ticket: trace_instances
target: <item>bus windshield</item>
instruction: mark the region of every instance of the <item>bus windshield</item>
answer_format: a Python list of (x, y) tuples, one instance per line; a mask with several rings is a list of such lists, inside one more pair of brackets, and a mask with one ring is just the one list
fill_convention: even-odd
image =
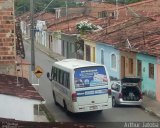
[(103, 86), (108, 84), (108, 80), (106, 74), (105, 68), (102, 66), (95, 66), (93, 67), (87, 67), (79, 68), (75, 69), (74, 78), (75, 87), (78, 88), (92, 87), (97, 86)]

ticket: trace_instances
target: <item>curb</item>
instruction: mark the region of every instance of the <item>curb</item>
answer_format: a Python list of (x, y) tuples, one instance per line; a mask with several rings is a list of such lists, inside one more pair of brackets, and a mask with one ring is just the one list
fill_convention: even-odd
[[(38, 49), (42, 52), (46, 54), (50, 57), (56, 61), (57, 61), (57, 59), (49, 54), (50, 53), (45, 52), (44, 50), (40, 48), (41, 47), (35, 44), (35, 48)], [(23, 40), (27, 42), (29, 44), (31, 44), (29, 40), (31, 39), (27, 39), (23, 38)]]
[(52, 115), (44, 104), (41, 104), (40, 106), (45, 113), (46, 116), (49, 122), (56, 122), (56, 120), (55, 120), (53, 115)]
[[(48, 119), (49, 122), (58, 122), (58, 121), (54, 119), (54, 117), (47, 108), (44, 104), (41, 104), (40, 106), (42, 110), (43, 110), (45, 114), (47, 119)], [(53, 59), (56, 60), (56, 58), (52, 57), (54, 56), (48, 55), (50, 54), (43, 51), (43, 50), (36, 45), (35, 44), (35, 48), (40, 50), (42, 52), (46, 54)], [(23, 37), (23, 40), (29, 44), (31, 44), (29, 40), (30, 39), (24, 39)]]
[[(36, 45), (35, 44), (35, 48), (40, 50), (42, 52), (48, 55), (49, 56), (50, 56), (49, 53), (44, 52), (43, 50)], [(29, 44), (31, 44), (29, 40), (31, 39), (27, 39), (23, 38), (23, 40), (24, 40)], [(52, 59), (55, 59), (53, 56)]]
[(160, 118), (160, 115), (155, 112), (152, 110), (142, 105), (141, 108), (142, 109), (147, 112), (154, 116), (155, 116), (159, 118)]

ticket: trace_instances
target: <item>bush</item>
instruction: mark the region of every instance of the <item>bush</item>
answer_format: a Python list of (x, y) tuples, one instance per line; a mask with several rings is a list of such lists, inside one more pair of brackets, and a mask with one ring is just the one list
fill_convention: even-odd
[(80, 21), (80, 22), (76, 24), (76, 29), (80, 32), (90, 31), (98, 29), (96, 25), (92, 25), (94, 24), (87, 22), (89, 21)]

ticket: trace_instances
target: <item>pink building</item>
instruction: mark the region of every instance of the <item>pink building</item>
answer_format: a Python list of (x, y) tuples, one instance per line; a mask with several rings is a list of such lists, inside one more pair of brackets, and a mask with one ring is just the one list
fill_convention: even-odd
[(160, 76), (160, 58), (157, 58), (157, 73), (156, 71), (157, 75), (156, 88), (156, 97), (159, 102), (160, 102), (160, 77), (157, 76)]

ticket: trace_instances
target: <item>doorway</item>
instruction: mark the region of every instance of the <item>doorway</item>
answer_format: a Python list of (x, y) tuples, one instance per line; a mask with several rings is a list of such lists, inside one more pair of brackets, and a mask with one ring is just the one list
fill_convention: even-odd
[(121, 56), (121, 79), (125, 77), (125, 57), (123, 56)]
[[(142, 61), (141, 60), (137, 60), (137, 76), (141, 78), (142, 78)], [(140, 89), (142, 89), (142, 83), (139, 84)]]
[(91, 61), (90, 52), (91, 52), (90, 47), (89, 45), (86, 45), (86, 59), (87, 61)]

